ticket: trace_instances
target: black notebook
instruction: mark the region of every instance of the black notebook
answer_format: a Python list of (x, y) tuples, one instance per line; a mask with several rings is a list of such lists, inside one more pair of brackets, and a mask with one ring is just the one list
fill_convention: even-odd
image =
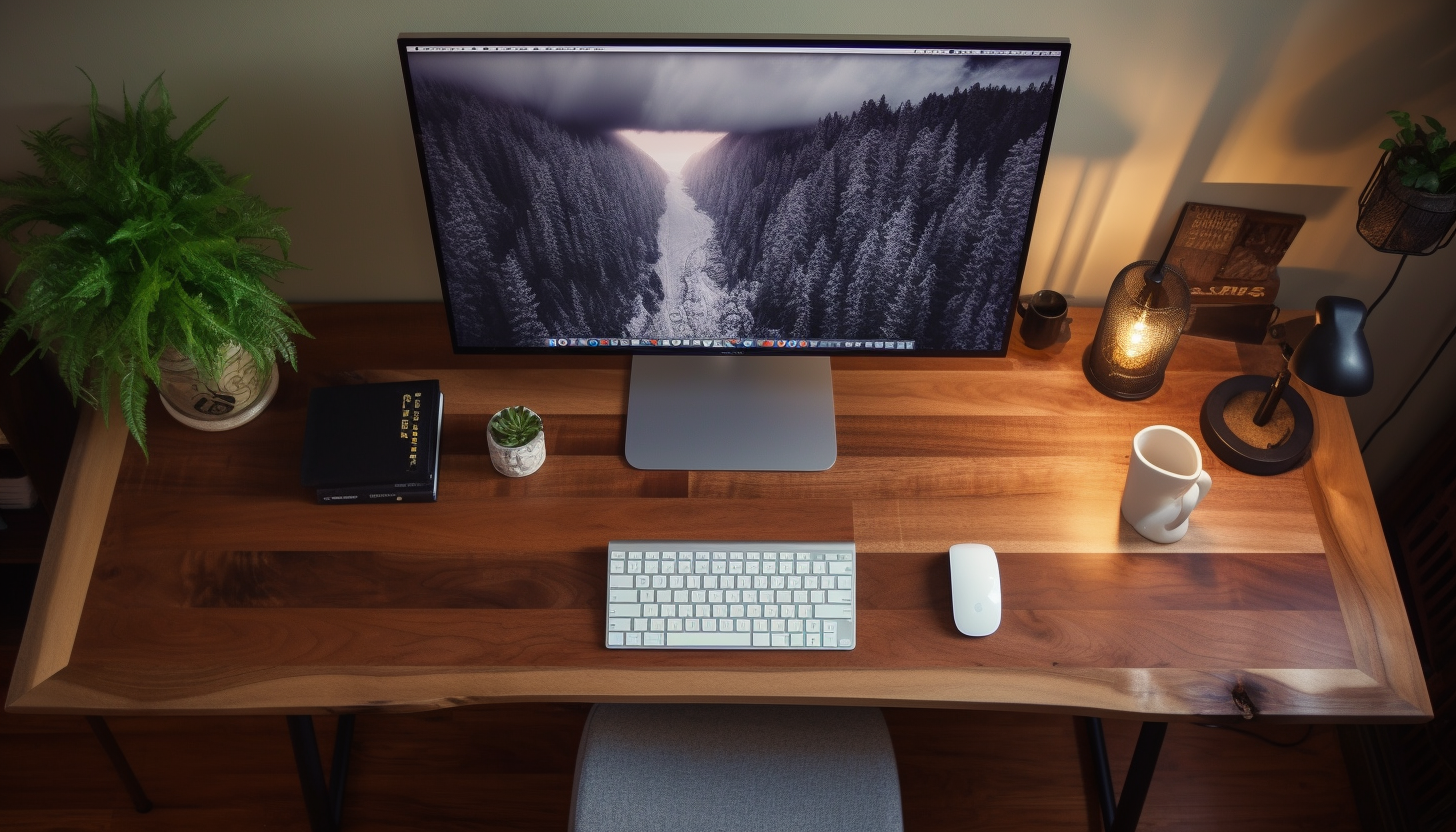
[(436, 379), (406, 382), (365, 384), (313, 389), (310, 394), (302, 464), (302, 485), (316, 489), (319, 502), (325, 503), (407, 502), (436, 500), (440, 426), (444, 401)]

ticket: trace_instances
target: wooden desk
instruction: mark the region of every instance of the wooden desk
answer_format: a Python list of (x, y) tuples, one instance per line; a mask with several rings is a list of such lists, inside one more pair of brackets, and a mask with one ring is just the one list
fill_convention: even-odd
[[(318, 340), (300, 344), (301, 375), (286, 370), (278, 398), (256, 422), (229, 433), (205, 434), (176, 425), (157, 405), (149, 411), (151, 462), (127, 439), (119, 419), (86, 418), (76, 443), (7, 703), (9, 711), (102, 714), (410, 711), (486, 702), (646, 700), (796, 702), (990, 708), (1179, 720), (1239, 715), (1229, 690), (1242, 681), (1262, 718), (1303, 722), (1422, 721), (1432, 712), (1346, 409), (1341, 400), (1304, 390), (1318, 421), (1312, 462), (1272, 479), (1239, 474), (1204, 453), (1214, 485), (1183, 542), (1163, 547), (1141, 539), (1118, 515), (1131, 435), (1146, 424), (1171, 423), (1198, 437), (1198, 404), (1217, 382), (1245, 370), (1257, 352), (1191, 337), (1182, 341), (1162, 392), (1141, 403), (1118, 403), (1098, 395), (1083, 378), (1079, 358), (1094, 328), (1095, 310), (1077, 310), (1074, 340), (1051, 354), (1015, 347), (1004, 360), (834, 359), (840, 459), (828, 473), (642, 472), (622, 460), (628, 359), (616, 356), (505, 358), (453, 356), (439, 305), (309, 307), (302, 318)], [(623, 652), (602, 647), (608, 538), (855, 539), (860, 556), (859, 640), (854, 652)], [(320, 507), (297, 481), (307, 393), (314, 385), (439, 377), (446, 397), (439, 503)], [(945, 551), (956, 541), (985, 541), (1000, 553), (1006, 611), (1000, 631), (985, 639), (962, 638), (952, 627)], [(490, 468), (483, 433), (489, 414), (506, 405), (527, 404), (545, 416), (550, 457), (536, 476), (510, 481)]]

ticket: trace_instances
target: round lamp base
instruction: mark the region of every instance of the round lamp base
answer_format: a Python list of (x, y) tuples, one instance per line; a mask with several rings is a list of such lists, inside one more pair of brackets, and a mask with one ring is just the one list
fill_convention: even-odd
[(1165, 374), (1161, 372), (1142, 381), (1139, 387), (1131, 390), (1119, 388), (1111, 385), (1097, 375), (1093, 366), (1092, 353), (1093, 348), (1090, 344), (1083, 354), (1082, 361), (1085, 376), (1091, 385), (1099, 392), (1111, 398), (1127, 401), (1133, 401), (1148, 398), (1157, 392), (1163, 384)]
[(1205, 400), (1199, 417), (1203, 438), (1216, 457), (1237, 470), (1254, 475), (1267, 476), (1287, 472), (1305, 463), (1313, 434), (1313, 418), (1308, 405), (1296, 391), (1289, 387), (1284, 390), (1281, 403), (1287, 405), (1293, 425), (1285, 439), (1272, 447), (1261, 447), (1245, 441), (1239, 434), (1250, 437), (1252, 425), (1239, 425), (1237, 432), (1229, 423), (1234, 419), (1248, 419), (1247, 407), (1242, 407), (1234, 401), (1246, 393), (1264, 394), (1275, 381), (1270, 376), (1244, 375), (1228, 379), (1215, 387)]

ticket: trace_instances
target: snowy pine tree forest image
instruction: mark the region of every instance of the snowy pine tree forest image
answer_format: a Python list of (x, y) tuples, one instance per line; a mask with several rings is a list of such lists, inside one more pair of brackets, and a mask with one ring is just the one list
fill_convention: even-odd
[(459, 54), (410, 56), (416, 116), (458, 346), (468, 348), (540, 347), (547, 338), (906, 340), (918, 349), (1000, 351), (1005, 346), (1051, 109), (1058, 58), (863, 54)]

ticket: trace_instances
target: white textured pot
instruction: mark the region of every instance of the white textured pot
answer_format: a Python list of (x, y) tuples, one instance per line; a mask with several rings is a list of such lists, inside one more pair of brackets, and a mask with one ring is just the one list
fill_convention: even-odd
[(275, 366), (260, 368), (247, 351), (234, 344), (227, 352), (222, 373), (217, 380), (204, 379), (191, 359), (169, 346), (158, 360), (161, 378), (159, 392), (166, 410), (181, 423), (199, 430), (220, 431), (238, 427), (254, 419), (269, 403), (277, 391), (279, 381)]
[(502, 474), (509, 477), (523, 477), (534, 473), (541, 467), (546, 457), (544, 427), (531, 441), (520, 447), (505, 447), (498, 444), (487, 427), (487, 436), (489, 452), (493, 466)]

